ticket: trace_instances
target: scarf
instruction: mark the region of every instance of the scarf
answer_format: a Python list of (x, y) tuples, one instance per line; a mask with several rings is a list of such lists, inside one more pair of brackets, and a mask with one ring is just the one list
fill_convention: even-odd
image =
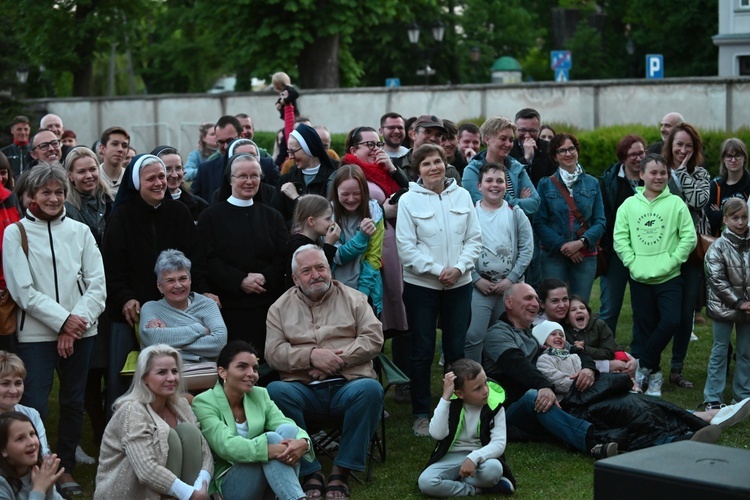
[(24, 141), (18, 141), (14, 139), (13, 143), (20, 148), (26, 147), (27, 146), (29, 142), (28, 140)]
[(49, 222), (58, 218), (64, 213), (64, 205), (56, 215), (50, 216), (43, 211), (36, 202), (32, 201), (28, 207), (29, 212), (35, 217), (41, 220)]
[(390, 198), (395, 193), (401, 189), (397, 183), (389, 174), (384, 167), (379, 164), (367, 163), (361, 161), (354, 155), (347, 153), (342, 160), (342, 164), (351, 164), (359, 166), (363, 171), (367, 180), (375, 184), (384, 191), (386, 198)]
[(561, 167), (559, 169), (561, 179), (568, 189), (568, 190), (572, 192), (572, 188), (575, 183), (579, 177), (583, 172), (581, 165), (577, 165), (575, 173), (570, 173), (565, 170)]
[(566, 349), (558, 349), (550, 347), (546, 347), (543, 352), (545, 354), (563, 359), (567, 359), (570, 355), (570, 351)]

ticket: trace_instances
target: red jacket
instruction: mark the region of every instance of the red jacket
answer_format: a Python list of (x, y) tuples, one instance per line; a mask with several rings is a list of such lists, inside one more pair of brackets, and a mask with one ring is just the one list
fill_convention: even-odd
[[(21, 216), (17, 199), (11, 191), (1, 185), (0, 186), (0, 256), (2, 251), (2, 244), (4, 231), (6, 227), (20, 220)], [(4, 290), (6, 289), (6, 285), (2, 268), (2, 259), (0, 259), (0, 289)]]

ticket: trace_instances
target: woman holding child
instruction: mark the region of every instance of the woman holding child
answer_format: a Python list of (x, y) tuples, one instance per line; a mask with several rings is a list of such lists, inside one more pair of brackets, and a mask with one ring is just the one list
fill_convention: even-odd
[(750, 399), (728, 407), (700, 412), (689, 412), (669, 402), (632, 393), (630, 378), (623, 374), (600, 375), (592, 386), (584, 391), (578, 391), (573, 382), (581, 369), (580, 350), (576, 345), (567, 347), (562, 326), (556, 322), (546, 321), (534, 327), (532, 334), (540, 346), (541, 352), (536, 363), (537, 369), (552, 383), (560, 406), (568, 413), (578, 418), (595, 423), (597, 436), (610, 443), (612, 450), (632, 451), (656, 445), (685, 440), (712, 443), (718, 440), (723, 430), (738, 423), (750, 414)]

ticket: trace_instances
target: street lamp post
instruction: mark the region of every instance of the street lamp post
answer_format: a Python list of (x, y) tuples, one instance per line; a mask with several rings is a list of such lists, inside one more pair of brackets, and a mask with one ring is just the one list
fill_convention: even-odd
[[(429, 75), (435, 71), (430, 66), (429, 62), (432, 54), (443, 40), (445, 32), (445, 27), (443, 22), (439, 20), (431, 26), (431, 33), (433, 38), (436, 43), (431, 47), (426, 47), (423, 51), (423, 57), (425, 61), (424, 76), (425, 74), (425, 85), (429, 86)], [(419, 41), (421, 28), (414, 20), (407, 29), (407, 32), (410, 43), (416, 47)]]
[(479, 47), (473, 46), (470, 52), (470, 56), (472, 63), (474, 76), (473, 81), (474, 83), (478, 83), (477, 69), (481, 53)]

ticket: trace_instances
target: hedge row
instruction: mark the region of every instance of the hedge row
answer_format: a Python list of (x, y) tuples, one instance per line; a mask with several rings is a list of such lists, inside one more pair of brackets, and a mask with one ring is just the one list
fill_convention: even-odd
[[(618, 141), (627, 134), (636, 134), (642, 136), (648, 144), (661, 140), (657, 126), (638, 125), (622, 125), (603, 127), (593, 130), (582, 130), (567, 124), (552, 123), (551, 126), (558, 132), (567, 132), (575, 134), (581, 144), (580, 163), (587, 172), (598, 177), (610, 166), (617, 161), (615, 152)], [(718, 174), (720, 162), (719, 155), (722, 142), (726, 139), (732, 137), (737, 137), (750, 145), (750, 128), (744, 127), (731, 133), (714, 130), (705, 130), (699, 129), (703, 142), (705, 160), (704, 165), (714, 177)], [(275, 132), (256, 132), (254, 139), (260, 146), (272, 151), (275, 137)], [(332, 148), (342, 156), (346, 134), (332, 134)], [(482, 120), (469, 120), (480, 125)]]

